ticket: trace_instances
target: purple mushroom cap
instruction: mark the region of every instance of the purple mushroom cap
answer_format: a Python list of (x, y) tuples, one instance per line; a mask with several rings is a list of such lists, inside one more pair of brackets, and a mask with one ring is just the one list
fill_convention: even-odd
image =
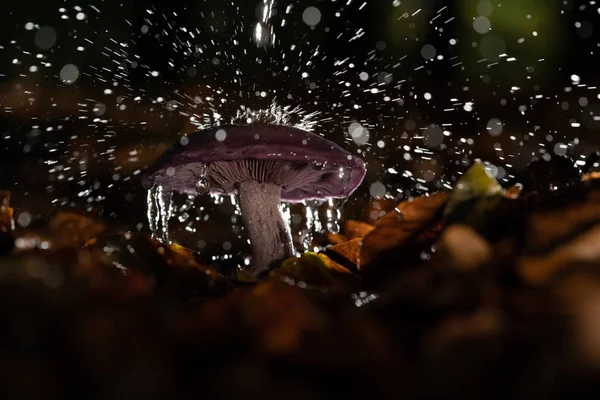
[(223, 194), (237, 191), (242, 217), (252, 246), (253, 254), (250, 273), (257, 276), (268, 270), (275, 262), (294, 255), (293, 243), (289, 225), (283, 218), (280, 208), (280, 201), (297, 202), (308, 200), (324, 200), (332, 198), (346, 198), (361, 184), (366, 172), (364, 162), (332, 142), (312, 133), (295, 128), (277, 125), (256, 125), (243, 126), (226, 126), (204, 130), (190, 134), (168, 149), (143, 175), (142, 182), (146, 190), (158, 185), (164, 191), (175, 191), (192, 194), (197, 193), (208, 193)]
[(331, 198), (347, 198), (361, 184), (366, 172), (364, 162), (334, 143), (310, 132), (288, 126), (255, 124), (257, 125), (215, 127), (190, 134), (169, 148), (143, 175), (142, 184), (147, 189), (159, 184), (163, 189), (192, 194), (196, 192), (196, 186), (203, 173), (210, 183), (210, 192), (217, 194), (229, 193), (235, 190), (238, 183), (244, 180), (255, 180), (259, 182), (275, 183), (281, 186), (281, 200), (288, 202), (301, 202), (307, 200), (323, 200)]

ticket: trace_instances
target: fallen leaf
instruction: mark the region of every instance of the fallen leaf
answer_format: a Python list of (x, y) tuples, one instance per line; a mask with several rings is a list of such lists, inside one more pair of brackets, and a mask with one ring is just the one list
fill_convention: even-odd
[(364, 215), (363, 219), (371, 222), (375, 225), (380, 218), (380, 217), (386, 213), (391, 212), (394, 208), (396, 206), (396, 202), (390, 199), (377, 199), (370, 201), (364, 209), (363, 215)]
[(162, 243), (141, 233), (126, 233), (99, 235), (97, 240), (87, 248), (103, 260), (104, 268), (109, 268), (115, 270), (126, 276), (135, 273), (142, 273), (151, 283), (156, 292), (168, 293), (184, 300), (190, 300), (224, 294), (229, 292), (233, 287), (232, 283), (222, 275), (200, 263), (196, 256), (196, 252), (176, 244), (168, 244)]
[(512, 200), (519, 198), (523, 190), (523, 186), (521, 184), (518, 184), (513, 186), (505, 190), (504, 197), (508, 199), (514, 199)]
[(82, 246), (95, 237), (105, 232), (107, 228), (106, 224), (98, 219), (85, 215), (74, 212), (66, 211), (59, 211), (49, 223), (48, 227), (51, 232), (54, 245), (66, 245), (73, 244)]
[(573, 263), (596, 263), (600, 262), (600, 234), (600, 226), (599, 224), (570, 242), (545, 255), (525, 257), (520, 260), (517, 265), (517, 270), (524, 281), (533, 285), (542, 285), (549, 282), (556, 274)]
[(400, 203), (393, 211), (383, 216), (379, 221), (376, 228), (363, 239), (359, 259), (358, 267), (361, 271), (384, 253), (404, 245), (412, 247), (412, 251), (420, 243), (430, 240), (432, 236), (436, 236), (438, 232), (434, 229), (432, 233), (431, 228), (438, 224), (441, 212), (449, 197), (448, 193), (440, 192), (428, 196), (418, 197), (412, 200)]
[(340, 264), (331, 259), (330, 257), (325, 254), (319, 253), (318, 255), (321, 260), (325, 265), (328, 268), (342, 274), (353, 275), (351, 276), (357, 277), (354, 273)]
[(588, 181), (600, 178), (600, 172), (598, 171), (594, 171), (592, 172), (586, 173), (581, 176), (581, 180), (584, 181)]
[(327, 254), (333, 253), (336, 255), (340, 256), (354, 265), (358, 265), (358, 261), (362, 242), (363, 238), (355, 238), (340, 244), (335, 245), (327, 248), (326, 251)]
[(561, 245), (567, 241), (575, 234), (584, 230), (592, 224), (600, 223), (600, 199), (591, 198), (583, 203), (579, 202), (557, 207), (547, 211), (534, 212), (529, 221), (526, 237), (526, 250), (528, 253), (539, 254)]
[(497, 206), (503, 198), (504, 190), (495, 178), (490, 175), (488, 171), (482, 163), (476, 161), (461, 178), (453, 189), (449, 200), (444, 212), (444, 220), (446, 224), (460, 223), (469, 225), (479, 230), (484, 228), (486, 214)]
[(348, 240), (344, 235), (338, 234), (333, 233), (328, 231), (329, 232), (326, 232), (327, 241), (331, 244), (335, 245), (346, 242)]
[(314, 307), (310, 300), (306, 297), (304, 292), (297, 288), (271, 281), (265, 281), (254, 287), (244, 299), (241, 309), (242, 320), (247, 329), (254, 331), (259, 344), (263, 351), (280, 354), (291, 353), (301, 348), (302, 340), (305, 335), (310, 332), (317, 332), (325, 328), (327, 321), (326, 317), (318, 308)]
[(259, 281), (251, 275), (243, 268), (239, 266), (235, 269), (234, 276), (235, 282), (247, 284), (256, 283)]
[(363, 238), (373, 230), (376, 228), (374, 226), (365, 222), (353, 220), (348, 220), (345, 225), (344, 235), (350, 240), (357, 238)]
[(491, 260), (492, 256), (492, 249), (489, 243), (483, 238), (473, 229), (465, 225), (456, 224), (446, 228), (441, 237), (440, 242), (440, 251), (445, 251), (450, 258), (454, 267), (460, 270), (471, 271), (479, 268)]
[(304, 289), (310, 289), (336, 291), (343, 291), (354, 287), (358, 280), (358, 277), (342, 266), (336, 263), (323, 254), (308, 252), (299, 257), (292, 257), (283, 261), (280, 267), (268, 273), (270, 278), (277, 279), (289, 284), (298, 286)]

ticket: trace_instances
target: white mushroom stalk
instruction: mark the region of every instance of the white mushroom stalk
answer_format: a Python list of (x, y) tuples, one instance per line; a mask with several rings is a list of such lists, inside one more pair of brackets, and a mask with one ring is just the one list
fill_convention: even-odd
[(280, 211), (281, 186), (270, 183), (262, 183), (251, 180), (247, 180), (238, 184), (239, 201), (245, 228), (248, 233), (252, 249), (252, 261), (248, 271), (253, 276), (258, 276), (265, 271), (274, 263), (294, 255), (292, 236), (289, 227)]

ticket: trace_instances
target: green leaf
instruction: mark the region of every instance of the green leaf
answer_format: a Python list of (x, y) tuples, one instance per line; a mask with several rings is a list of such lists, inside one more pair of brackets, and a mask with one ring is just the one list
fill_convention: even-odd
[(495, 178), (491, 176), (483, 164), (479, 162), (475, 162), (459, 181), (453, 190), (449, 201), (444, 212), (444, 220), (446, 224), (462, 223), (471, 226), (480, 231), (485, 223), (485, 215), (499, 204), (503, 197), (504, 190)]

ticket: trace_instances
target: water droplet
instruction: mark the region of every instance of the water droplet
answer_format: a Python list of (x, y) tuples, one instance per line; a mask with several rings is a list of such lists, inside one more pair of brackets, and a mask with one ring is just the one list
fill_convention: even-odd
[(343, 184), (347, 184), (351, 181), (353, 171), (352, 168), (345, 166), (339, 168), (339, 177)]
[(187, 221), (188, 220), (190, 216), (189, 212), (193, 207), (195, 199), (195, 196), (191, 195), (190, 194), (187, 198), (185, 203), (179, 208), (179, 212), (178, 219), (182, 223)]
[(215, 137), (217, 141), (221, 142), (225, 140), (227, 135), (226, 131), (224, 129), (220, 129), (215, 133)]
[(302, 18), (304, 22), (305, 23), (310, 26), (314, 26), (318, 24), (321, 20), (322, 16), (321, 17), (321, 12), (317, 7), (311, 6), (304, 10)]
[(68, 84), (73, 84), (78, 78), (80, 74), (79, 68), (76, 65), (72, 64), (66, 64), (61, 70), (59, 74), (60, 79), (63, 83)]
[(201, 164), (200, 166), (200, 170), (199, 179), (196, 184), (195, 188), (197, 193), (201, 195), (205, 195), (209, 193), (210, 191), (210, 182), (208, 178), (208, 164)]
[(321, 233), (323, 230), (323, 226), (320, 219), (319, 212), (319, 207), (320, 203), (316, 201), (312, 201), (312, 207), (311, 207), (313, 211), (313, 222), (314, 232), (317, 233)]
[(210, 183), (208, 179), (206, 178), (200, 178), (196, 184), (195, 188), (197, 193), (201, 195), (205, 195), (209, 193), (210, 191)]
[(341, 217), (341, 205), (338, 205), (334, 199), (328, 199), (328, 207), (326, 212), (327, 222), (327, 230), (335, 234), (339, 234), (340, 228), (339, 224)]
[(39, 29), (36, 33), (34, 39), (35, 43), (40, 49), (44, 50), (48, 50), (52, 48), (55, 44), (57, 39), (57, 35), (56, 30), (52, 27), (48, 26), (44, 26)]
[(326, 164), (326, 162), (313, 162), (312, 165), (312, 169), (318, 171), (320, 171), (324, 169)]

